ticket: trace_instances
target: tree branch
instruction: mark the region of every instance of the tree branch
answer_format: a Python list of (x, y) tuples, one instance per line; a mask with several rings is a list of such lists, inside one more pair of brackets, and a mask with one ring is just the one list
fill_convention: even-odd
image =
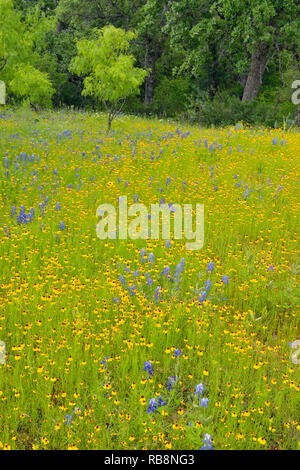
[(4, 64), (0, 65), (0, 71), (6, 66), (7, 62), (7, 58), (4, 58), (0, 59), (0, 60), (4, 62), (2, 63)]

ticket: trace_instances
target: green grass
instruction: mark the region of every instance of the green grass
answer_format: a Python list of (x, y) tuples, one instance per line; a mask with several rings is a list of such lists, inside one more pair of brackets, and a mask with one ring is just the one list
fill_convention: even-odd
[[(1, 258), (0, 339), (6, 345), (6, 363), (0, 366), (0, 448), (23, 449), (198, 449), (202, 447), (205, 433), (211, 434), (215, 449), (296, 449), (299, 445), (299, 365), (292, 361), (290, 343), (299, 338), (299, 315), (296, 283), (299, 272), (297, 211), (299, 206), (298, 189), (300, 134), (295, 131), (244, 128), (204, 129), (163, 121), (123, 117), (114, 122), (112, 135), (105, 136), (106, 116), (75, 112), (46, 112), (38, 115), (24, 109), (6, 112), (0, 120), (1, 190)], [(136, 195), (147, 207), (164, 199), (166, 203), (205, 204), (205, 242), (200, 251), (185, 251), (185, 240), (171, 240), (171, 247), (165, 247), (165, 240), (99, 240), (96, 235), (96, 208), (103, 203), (116, 204), (123, 194), (131, 205)], [(206, 387), (203, 396), (209, 399), (207, 409), (200, 405), (194, 388), (201, 383)], [(36, 216), (26, 224), (16, 223), (22, 205), (27, 215), (32, 207)], [(161, 396), (166, 404), (147, 414), (149, 400)], [(179, 282), (174, 282), (173, 273), (181, 261), (182, 271)], [(199, 301), (208, 281), (212, 282), (205, 302)], [(146, 361), (152, 361), (153, 375), (143, 370)], [(171, 280), (160, 274), (167, 265), (170, 269)], [(177, 378), (170, 391), (166, 385), (171, 376)], [(162, 293), (157, 302), (154, 291), (159, 285)], [(140, 249), (147, 250), (143, 263)], [(119, 275), (125, 276), (125, 286), (120, 282)], [(127, 288), (135, 285), (135, 296)], [(150, 253), (154, 255), (154, 262), (147, 261)]]

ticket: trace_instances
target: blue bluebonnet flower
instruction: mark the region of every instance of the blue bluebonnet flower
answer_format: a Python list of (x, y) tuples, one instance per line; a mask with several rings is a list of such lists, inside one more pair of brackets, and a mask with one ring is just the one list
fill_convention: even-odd
[(206, 301), (207, 299), (207, 291), (205, 290), (203, 291), (201, 291), (198, 299), (199, 303), (202, 303)]
[(205, 290), (208, 291), (209, 291), (212, 285), (212, 283), (209, 278), (204, 284)]
[(205, 390), (204, 385), (201, 383), (199, 383), (199, 384), (195, 386), (195, 390), (194, 394), (198, 395), (198, 399), (200, 395), (202, 395)]
[(146, 250), (145, 249), (141, 249), (140, 252), (141, 258), (141, 262), (142, 262), (146, 261), (144, 260), (144, 256), (146, 255)]
[(178, 267), (176, 267), (173, 277), (174, 281), (178, 283), (180, 282), (180, 273)]
[(168, 266), (167, 265), (161, 273), (161, 275), (166, 275), (164, 276), (168, 277), (170, 273), (170, 267)]
[(159, 407), (162, 406), (166, 405), (167, 404), (166, 401), (163, 400), (161, 396), (158, 397), (158, 401), (157, 403)]
[(207, 267), (207, 272), (210, 272), (208, 271), (213, 272), (214, 270), (214, 264), (213, 262), (209, 262), (208, 266)]
[(176, 267), (174, 275), (174, 279), (175, 281), (179, 281), (180, 279), (180, 274), (183, 272), (185, 263), (185, 259), (183, 257), (180, 262)]
[(155, 398), (153, 398), (149, 400), (148, 408), (147, 413), (152, 413), (150, 412), (154, 413), (158, 407), (158, 405)]
[(247, 199), (249, 194), (249, 190), (247, 188), (243, 196), (246, 200)]
[(133, 283), (133, 285), (129, 286), (129, 290), (131, 295), (134, 296), (136, 295), (136, 287)]
[(173, 389), (173, 386), (171, 385), (176, 384), (176, 380), (175, 376), (173, 376), (169, 378), (167, 384), (167, 389), (168, 391)]
[(153, 252), (152, 254), (151, 252), (148, 256), (148, 261), (152, 264), (153, 264), (154, 258)]
[(153, 367), (151, 363), (151, 361), (147, 361), (144, 363), (144, 367), (143, 370), (148, 372), (149, 376), (153, 376), (153, 371), (154, 373)]
[(123, 275), (121, 275), (120, 274), (119, 279), (121, 283), (121, 284), (125, 285), (126, 280), (125, 279)]
[(175, 349), (174, 352), (174, 356), (177, 357), (181, 356), (182, 354), (181, 350), (179, 349)]
[(167, 240), (165, 244), (166, 249), (167, 248), (171, 247), (171, 241), (169, 240)]
[(63, 221), (61, 221), (59, 225), (60, 230), (63, 231), (65, 229), (65, 225)]
[(104, 364), (105, 368), (107, 368), (107, 363), (108, 357), (105, 357), (101, 362), (100, 360), (100, 364)]
[(11, 234), (9, 230), (9, 227), (7, 226), (5, 227), (4, 228), (5, 234), (10, 238), (11, 238)]
[(73, 415), (72, 414), (68, 414), (65, 416), (65, 420), (67, 420), (62, 423), (65, 424), (70, 424), (68, 423), (72, 424), (73, 419)]
[(155, 299), (158, 301), (161, 296), (160, 291), (161, 287), (159, 285), (155, 290)]
[(204, 408), (207, 408), (209, 400), (208, 398), (204, 397), (205, 398), (201, 398), (200, 402), (200, 406), (204, 406)]
[(21, 206), (20, 208), (20, 212), (18, 216), (17, 217), (17, 222), (19, 225), (23, 224), (27, 224), (30, 218), (30, 216), (27, 216), (25, 212), (24, 206)]
[(225, 274), (222, 278), (222, 282), (225, 284), (228, 284), (229, 282), (229, 277), (226, 275)]
[(160, 395), (157, 402), (156, 398), (151, 398), (149, 401), (147, 413), (154, 413), (157, 409), (159, 407), (166, 405), (166, 403), (162, 398)]
[(199, 449), (202, 450), (212, 450), (214, 449), (212, 440), (212, 436), (206, 433), (205, 433), (203, 441), (203, 446)]
[(32, 221), (35, 215), (34, 209), (32, 208), (30, 208), (29, 214), (27, 216), (28, 220), (31, 221)]

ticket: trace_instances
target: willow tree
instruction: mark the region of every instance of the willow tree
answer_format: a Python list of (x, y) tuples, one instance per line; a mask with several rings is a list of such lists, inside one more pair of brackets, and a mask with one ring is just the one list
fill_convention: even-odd
[(107, 133), (109, 133), (113, 119), (120, 113), (127, 98), (131, 95), (137, 94), (148, 72), (140, 68), (135, 67), (135, 58), (127, 53), (130, 43), (135, 37), (135, 33), (128, 31), (109, 25), (99, 30), (95, 30), (96, 38), (91, 40), (84, 39), (77, 42), (77, 56), (72, 59), (70, 66), (70, 71), (76, 74), (85, 76), (84, 81), (84, 87), (82, 93), (85, 96), (92, 96), (103, 103), (108, 113), (108, 120)]

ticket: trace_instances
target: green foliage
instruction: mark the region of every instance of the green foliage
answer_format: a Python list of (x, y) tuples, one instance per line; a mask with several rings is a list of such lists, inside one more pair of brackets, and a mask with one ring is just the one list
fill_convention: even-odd
[(267, 92), (261, 94), (260, 98), (250, 102), (241, 102), (240, 98), (231, 94), (227, 90), (216, 94), (212, 100), (207, 94), (198, 98), (191, 99), (186, 114), (186, 118), (191, 121), (199, 123), (204, 126), (215, 126), (215, 127), (232, 125), (242, 121), (249, 124), (258, 125), (264, 125), (272, 127), (283, 126), (288, 120), (291, 124), (295, 119), (295, 109), (290, 101), (284, 101), (277, 106), (274, 106), (275, 95), (269, 96)]
[[(175, 0), (168, 10), (166, 29), (170, 35), (172, 46), (185, 50), (185, 58), (176, 70), (180, 74), (192, 73), (196, 77), (203, 74), (203, 69), (208, 69), (212, 87), (214, 92), (223, 87), (225, 83), (238, 81), (245, 87), (253, 54), (263, 44), (267, 55), (261, 59), (263, 63), (262, 77), (266, 62), (269, 67), (276, 64), (277, 74), (284, 73), (291, 59), (299, 63), (299, 55), (300, 38), (299, 5), (297, 0), (276, 1), (262, 0), (219, 0), (215, 1), (185, 0)], [(256, 76), (256, 80), (260, 81), (261, 76)]]
[(65, 105), (69, 106), (82, 107), (87, 105), (92, 99), (82, 97), (83, 79), (75, 76), (69, 71), (69, 65), (76, 51), (76, 37), (74, 31), (67, 31), (63, 30), (58, 35), (55, 30), (48, 33), (46, 39), (46, 50), (41, 53), (35, 65), (41, 70), (48, 73), (55, 89), (55, 93), (53, 97), (53, 102), (55, 106), (60, 106)]
[(28, 22), (22, 19), (22, 13), (15, 10), (11, 0), (0, 0), (0, 17), (3, 19), (0, 25), (0, 79), (4, 81), (7, 86), (8, 94), (13, 94), (18, 98), (27, 98), (32, 105), (50, 105), (54, 90), (47, 75), (33, 66), (39, 56), (37, 49), (38, 45), (42, 47), (43, 39), (46, 32), (50, 27), (51, 21), (40, 15), (39, 9), (30, 12), (27, 18)]
[(154, 96), (154, 105), (156, 105), (157, 112), (166, 116), (171, 116), (173, 117), (179, 113), (184, 111), (186, 106), (188, 94), (190, 86), (189, 80), (184, 78), (175, 78), (169, 79), (166, 77), (164, 77), (156, 88)]
[(122, 105), (128, 96), (138, 93), (139, 89), (148, 72), (134, 66), (135, 58), (127, 53), (130, 41), (136, 36), (133, 32), (127, 32), (111, 25), (95, 31), (96, 39), (78, 41), (77, 45), (78, 55), (71, 61), (70, 70), (78, 75), (85, 75), (84, 84), (83, 95), (88, 96), (95, 96), (98, 100), (103, 102), (109, 114), (108, 123), (108, 131), (109, 131), (112, 120), (120, 110)]
[[(0, 26), (0, 78), (6, 82), (9, 96), (13, 94), (10, 83), (14, 77), (14, 90), (26, 89), (21, 83), (17, 85), (16, 80), (25, 76), (17, 72), (21, 63), (32, 66), (48, 76), (55, 90), (52, 101), (55, 106), (67, 106), (108, 109), (109, 122), (121, 109), (129, 113), (168, 116), (174, 117), (185, 111), (185, 103), (192, 102), (186, 114), (194, 120), (198, 117), (207, 123), (235, 121), (237, 116), (243, 115), (245, 120), (253, 122), (266, 118), (266, 124), (292, 119), (297, 111), (290, 101), (292, 81), (299, 78), (299, 62), (300, 36), (299, 5), (297, 0), (171, 0), (135, 0), (133, 9), (131, 0), (14, 0), (14, 10), (11, 0), (0, 0), (0, 15), (5, 19)], [(41, 83), (41, 104), (49, 102), (50, 88)], [(116, 31), (122, 30), (123, 38), (112, 30), (104, 39), (103, 30), (108, 24)], [(262, 50), (261, 63), (252, 68), (254, 54)], [(253, 112), (238, 101), (252, 100), (255, 96)], [(222, 98), (224, 113), (219, 105), (219, 93), (227, 92), (226, 100)], [(107, 56), (94, 49), (101, 41)], [(143, 79), (140, 75), (143, 68), (149, 72)], [(262, 70), (251, 75), (251, 69)], [(47, 89), (46, 95), (42, 99), (42, 91)], [(124, 50), (121, 43), (125, 40), (126, 46)], [(135, 71), (128, 75), (127, 70)], [(200, 105), (201, 113), (197, 111)]]
[(10, 88), (16, 97), (25, 97), (28, 99), (29, 103), (35, 106), (43, 106), (47, 107), (51, 106), (51, 98), (54, 92), (54, 90), (46, 74), (28, 64), (24, 65), (20, 65), (15, 68), (14, 78), (10, 81)]

